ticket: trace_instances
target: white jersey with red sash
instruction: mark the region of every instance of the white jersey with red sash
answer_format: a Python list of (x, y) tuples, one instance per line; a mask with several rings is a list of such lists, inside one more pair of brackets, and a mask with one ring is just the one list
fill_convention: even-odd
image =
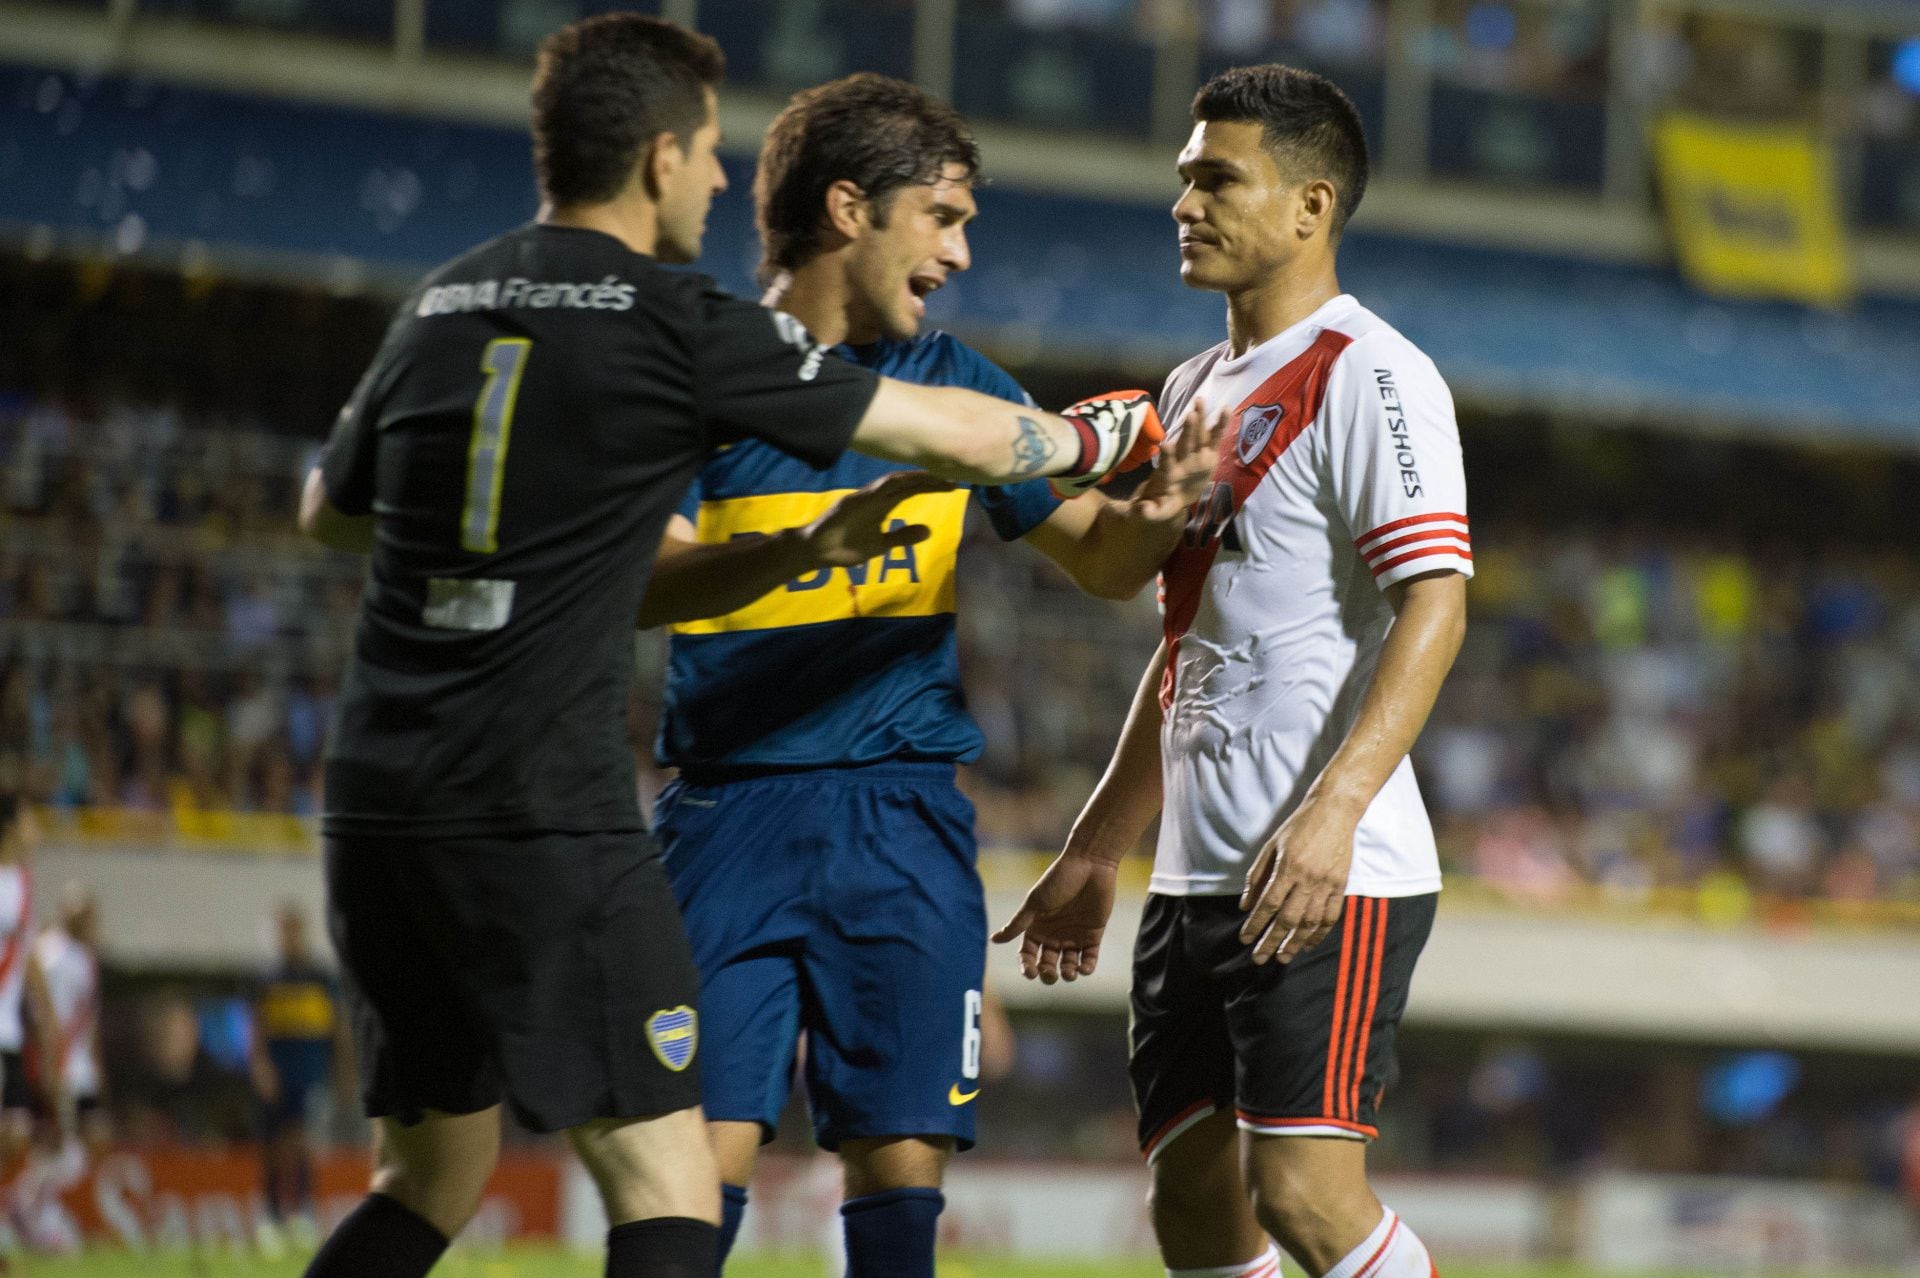
[[(1253, 856), (1295, 807), (1348, 733), (1395, 615), (1382, 591), (1409, 577), (1437, 570), (1473, 573), (1460, 442), (1450, 392), (1429, 358), (1350, 296), (1341, 295), (1284, 332), (1233, 359), (1224, 343), (1184, 364), (1170, 377), (1159, 404), (1165, 421), (1177, 423), (1194, 397), (1234, 409), (1209, 495), (1195, 505), (1185, 535), (1162, 571), (1161, 588), (1169, 659), (1162, 691), (1164, 805), (1151, 890), (1168, 895), (1237, 895)], [(1358, 829), (1347, 892), (1372, 897), (1412, 896), (1440, 889), (1434, 837), (1410, 764), (1403, 760), (1364, 815)]]
[(99, 1005), (98, 962), (92, 948), (76, 940), (58, 926), (44, 930), (35, 943), (35, 956), (45, 976), (49, 997), (58, 1027), (58, 1047), (64, 1090), (70, 1100), (98, 1096), (100, 1088), (100, 1070), (94, 1047)]
[(31, 944), (32, 883), (30, 870), (18, 863), (0, 864), (0, 1052), (19, 1053), (24, 1045), (25, 1029), (22, 1009), (25, 973)]

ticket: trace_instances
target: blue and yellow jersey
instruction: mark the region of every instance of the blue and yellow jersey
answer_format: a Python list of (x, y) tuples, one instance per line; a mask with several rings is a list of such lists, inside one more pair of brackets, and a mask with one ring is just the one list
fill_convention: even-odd
[(255, 999), (258, 1032), (266, 1042), (310, 1041), (328, 1043), (334, 1035), (336, 1010), (335, 987), (331, 977), (317, 966), (280, 964), (264, 976)]
[[(956, 557), (970, 501), (978, 504), (1001, 539), (1018, 540), (1051, 515), (1060, 503), (1043, 480), (1024, 484), (919, 495), (902, 503), (893, 518), (930, 527), (930, 539), (859, 566), (818, 571), (793, 581), (728, 616), (672, 626), (658, 758), (665, 765), (696, 769), (758, 771), (858, 765), (890, 760), (971, 761), (984, 743), (966, 710), (959, 674), (954, 613)], [(904, 466), (849, 452), (823, 471), (762, 442), (743, 442), (715, 456), (704, 467), (681, 509), (706, 543), (809, 523), (846, 493)], [(1025, 404), (1032, 401), (1008, 374), (948, 334), (936, 332), (908, 341), (838, 349), (838, 354), (887, 376), (931, 386), (961, 386)]]

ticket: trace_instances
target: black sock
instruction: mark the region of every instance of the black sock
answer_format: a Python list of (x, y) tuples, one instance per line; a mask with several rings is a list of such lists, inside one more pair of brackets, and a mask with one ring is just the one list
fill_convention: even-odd
[(305, 1271), (306, 1278), (425, 1278), (449, 1245), (449, 1239), (427, 1220), (392, 1198), (378, 1193), (367, 1196), (334, 1230)]
[(663, 1217), (625, 1223), (608, 1230), (605, 1278), (713, 1278), (718, 1271), (717, 1248), (718, 1229), (714, 1224), (689, 1218)]

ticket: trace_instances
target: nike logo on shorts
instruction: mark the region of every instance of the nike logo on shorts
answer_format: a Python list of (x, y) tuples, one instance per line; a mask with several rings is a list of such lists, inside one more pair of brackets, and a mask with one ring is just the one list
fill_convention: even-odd
[(948, 1098), (950, 1105), (957, 1107), (969, 1103), (979, 1095), (979, 1089), (963, 1093), (957, 1083), (950, 1087)]

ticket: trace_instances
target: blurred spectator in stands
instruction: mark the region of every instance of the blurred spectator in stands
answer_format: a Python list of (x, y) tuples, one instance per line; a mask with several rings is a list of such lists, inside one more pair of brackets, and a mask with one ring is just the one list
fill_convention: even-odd
[(1137, 0), (1007, 0), (1007, 12), (1017, 23), (1034, 28), (1099, 28), (1124, 29), (1132, 20)]
[(1311, 63), (1337, 65), (1376, 61), (1384, 50), (1386, 23), (1385, 8), (1374, 0), (1291, 0), (1282, 7), (1288, 11), (1285, 18), (1287, 39), (1300, 48)]
[(1717, 115), (1780, 120), (1807, 120), (1813, 118), (1815, 86), (1812, 69), (1818, 62), (1809, 55), (1815, 35), (1754, 19), (1696, 13), (1685, 18), (1680, 30), (1688, 48), (1687, 73), (1678, 88), (1675, 105)]
[(1248, 58), (1258, 54), (1272, 41), (1274, 34), (1274, 0), (1210, 0), (1201, 32), (1205, 44), (1217, 53)]
[(1748, 867), (1762, 887), (1792, 895), (1802, 894), (1811, 889), (1825, 849), (1825, 839), (1812, 805), (1812, 789), (1803, 775), (1791, 771), (1772, 782), (1764, 799), (1746, 812), (1739, 827), (1739, 841)]

